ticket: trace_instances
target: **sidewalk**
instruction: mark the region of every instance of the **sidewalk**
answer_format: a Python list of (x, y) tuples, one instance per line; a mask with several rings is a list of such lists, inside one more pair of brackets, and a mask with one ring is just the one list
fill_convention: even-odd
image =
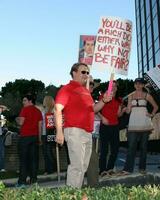
[[(100, 179), (99, 181), (99, 185), (102, 186), (110, 186), (118, 184), (122, 184), (126, 186), (133, 186), (151, 184), (160, 184), (160, 169), (158, 168), (160, 165), (160, 153), (150, 155), (152, 154), (148, 153), (147, 158), (146, 168), (147, 174), (144, 175), (140, 174), (138, 169), (139, 157), (138, 152), (136, 158), (135, 162), (135, 166), (134, 173), (131, 174), (126, 176), (116, 176), (111, 178), (107, 178), (105, 177)], [(121, 149), (119, 153), (118, 158), (116, 164), (116, 170), (118, 171), (123, 169), (124, 164), (126, 156), (126, 150)]]
[[(66, 172), (61, 172), (60, 177), (60, 181), (58, 181), (58, 178), (57, 173), (50, 174), (48, 175), (38, 175), (37, 180), (38, 178), (38, 185), (43, 186), (51, 185), (55, 187), (60, 187), (65, 185), (65, 182)], [(7, 186), (5, 187), (14, 187), (17, 182), (18, 178), (17, 176), (17, 178), (4, 179), (0, 180)]]
[[(136, 160), (134, 173), (130, 175), (124, 176), (115, 176), (108, 178), (107, 177), (99, 178), (99, 186), (110, 186), (118, 184), (123, 184), (127, 186), (137, 185), (154, 184), (160, 184), (160, 169), (157, 167), (160, 166), (159, 159), (160, 161), (160, 154), (153, 155), (149, 154), (147, 156), (147, 174), (143, 175), (138, 172), (138, 162), (139, 158), (137, 154)], [(48, 175), (38, 175), (38, 185), (42, 187), (49, 187), (53, 188), (57, 187), (61, 187), (65, 186), (66, 172), (61, 172), (60, 175), (60, 180), (58, 180), (58, 178), (57, 173), (52, 174)], [(125, 151), (121, 150), (118, 156), (118, 158), (116, 164), (116, 170), (122, 170), (125, 160)], [(18, 178), (11, 178), (13, 179), (8, 179), (2, 180), (7, 187), (14, 187), (14, 186), (17, 182)], [(86, 177), (85, 179), (85, 185), (86, 183)]]

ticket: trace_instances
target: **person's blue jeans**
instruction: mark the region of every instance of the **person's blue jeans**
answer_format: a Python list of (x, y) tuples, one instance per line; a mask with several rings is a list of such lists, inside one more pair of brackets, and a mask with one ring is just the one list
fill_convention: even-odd
[(4, 136), (2, 135), (0, 135), (0, 170), (3, 169), (4, 169), (4, 158), (5, 160), (4, 153)]
[(128, 132), (127, 135), (128, 144), (128, 148), (126, 160), (124, 168), (124, 170), (129, 172), (133, 172), (134, 169), (135, 159), (137, 147), (138, 142), (140, 142), (140, 155), (139, 166), (139, 170), (145, 170), (146, 168), (147, 149), (147, 145), (149, 136), (149, 132)]

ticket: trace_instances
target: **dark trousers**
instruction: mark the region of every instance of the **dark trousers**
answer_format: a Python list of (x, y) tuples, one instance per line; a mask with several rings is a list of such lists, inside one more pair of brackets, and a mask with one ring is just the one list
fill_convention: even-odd
[(3, 169), (4, 169), (4, 163), (5, 159), (4, 154), (5, 147), (4, 146), (4, 136), (2, 135), (0, 135), (0, 170)]
[(128, 144), (128, 148), (126, 160), (124, 168), (124, 170), (129, 172), (133, 172), (134, 168), (135, 159), (137, 147), (138, 142), (140, 142), (140, 152), (139, 169), (141, 170), (145, 170), (146, 168), (147, 149), (147, 145), (149, 136), (149, 132), (128, 132), (127, 135)]
[(38, 137), (36, 136), (31, 136), (27, 137), (20, 137), (19, 140), (18, 148), (19, 154), (20, 166), (20, 170), (18, 183), (21, 184), (26, 184), (26, 179), (29, 174), (30, 178), (30, 182), (33, 183), (37, 181), (37, 172), (38, 166), (37, 168), (38, 150)]
[[(109, 125), (105, 125), (101, 124), (100, 127), (100, 158), (99, 162), (100, 166), (100, 173), (107, 170), (113, 169), (115, 164), (116, 159), (118, 154), (119, 146), (119, 129), (118, 125), (113, 126)], [(107, 163), (107, 157), (109, 146), (110, 148), (110, 154)]]
[(46, 137), (46, 135), (43, 135), (42, 138), (42, 144), (43, 142), (42, 148), (44, 159), (45, 168), (45, 172), (50, 173), (54, 173), (52, 172), (56, 171), (56, 165), (57, 167), (56, 160), (55, 156), (53, 152), (55, 149), (55, 144), (56, 146), (55, 142), (47, 142)]
[(98, 159), (98, 153), (96, 151), (96, 140), (94, 137), (92, 145), (92, 151), (90, 160), (89, 165), (87, 171), (87, 185), (90, 187), (94, 187), (98, 185), (99, 172), (98, 171), (99, 166)]

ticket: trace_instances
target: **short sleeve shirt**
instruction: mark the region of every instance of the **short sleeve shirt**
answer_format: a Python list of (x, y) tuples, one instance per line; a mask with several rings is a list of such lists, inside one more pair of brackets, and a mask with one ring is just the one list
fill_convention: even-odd
[(39, 130), (38, 125), (41, 120), (42, 122), (42, 115), (39, 109), (37, 109), (34, 105), (30, 105), (32, 106), (23, 107), (20, 113), (19, 117), (23, 117), (24, 118), (24, 122), (22, 126), (21, 125), (20, 134), (22, 136), (37, 136), (39, 134)]
[(111, 101), (105, 104), (101, 111), (101, 113), (108, 121), (110, 126), (111, 125), (118, 125), (119, 121), (118, 120), (118, 114), (119, 106), (121, 105), (122, 101), (120, 98), (118, 99), (113, 98)]
[(70, 83), (62, 87), (59, 91), (56, 97), (56, 101), (55, 99), (56, 104), (60, 104), (64, 106), (63, 115), (64, 113), (64, 128), (67, 127), (74, 127), (81, 128), (87, 131), (88, 132), (93, 132), (94, 114), (93, 105), (94, 103), (90, 93), (89, 90), (84, 87), (77, 82), (75, 81), (70, 81)]

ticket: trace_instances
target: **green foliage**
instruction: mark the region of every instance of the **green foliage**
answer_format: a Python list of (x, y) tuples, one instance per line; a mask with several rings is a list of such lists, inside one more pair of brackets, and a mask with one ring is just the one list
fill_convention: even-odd
[(48, 95), (53, 97), (54, 99), (57, 93), (58, 89), (58, 88), (53, 85), (50, 85), (46, 87), (45, 91), (45, 95)]
[(25, 94), (29, 93), (36, 94), (39, 92), (37, 91), (43, 91), (43, 90), (45, 87), (44, 83), (40, 81), (32, 79), (31, 80), (21, 79), (17, 79), (13, 82), (10, 82), (6, 83), (4, 87), (2, 87), (1, 94), (3, 98), (5, 94), (10, 93), (14, 95), (15, 93), (19, 92), (20, 97), (22, 98)]
[(35, 94), (38, 96), (45, 88), (45, 84), (40, 81), (35, 80), (33, 79), (29, 80), (23, 79), (17, 79), (13, 82), (10, 82), (6, 83), (4, 87), (2, 87), (1, 93), (2, 97), (0, 100), (0, 102), (9, 108), (9, 112), (4, 113), (8, 121), (12, 122), (19, 113), (22, 106), (22, 98), (25, 94), (30, 93)]
[(3, 183), (2, 182), (1, 180), (0, 183), (0, 200), (3, 199), (4, 194), (5, 190), (5, 187)]
[(9, 121), (13, 121), (14, 119), (18, 114), (22, 105), (20, 93), (18, 91), (14, 93), (15, 94), (9, 92), (4, 94), (2, 104), (6, 105), (9, 109), (9, 111), (5, 111), (4, 114)]
[(34, 187), (29, 187), (25, 189), (17, 189), (5, 188), (3, 184), (1, 182), (0, 185), (0, 199), (7, 200), (11, 200), (9, 199), (16, 200), (152, 200), (159, 200), (160, 198), (160, 187), (158, 186), (150, 186), (150, 185), (143, 187), (140, 186), (136, 187), (127, 188), (122, 186), (123, 185), (119, 185), (112, 187), (104, 187), (95, 189), (95, 188), (74, 189), (69, 187), (57, 188), (51, 189), (53, 188), (45, 188), (39, 187), (36, 185), (32, 186)]
[(129, 94), (135, 90), (134, 88), (134, 84), (133, 80), (125, 79), (127, 80), (122, 79), (118, 79), (117, 81), (118, 83), (119, 95), (122, 97), (124, 97)]
[[(127, 80), (121, 79), (117, 79), (118, 85), (118, 93), (120, 97), (124, 97), (134, 91), (134, 84), (133, 80), (125, 79)], [(98, 100), (98, 98), (100, 94), (100, 93), (104, 93), (107, 90), (109, 82), (103, 82), (105, 83), (100, 83), (100, 85), (96, 88), (94, 90), (93, 94), (93, 98), (96, 100)]]
[(10, 110), (3, 113), (5, 116), (8, 122), (8, 124), (7, 124), (12, 131), (16, 131), (16, 126), (15, 119), (18, 115), (22, 106), (22, 97), (28, 93), (35, 94), (36, 96), (36, 102), (40, 103), (41, 104), (45, 95), (52, 95), (54, 98), (57, 92), (57, 88), (55, 86), (51, 85), (45, 88), (44, 82), (32, 79), (31, 80), (21, 79), (17, 79), (13, 82), (10, 82), (6, 83), (4, 87), (2, 87), (1, 93), (0, 93), (2, 97), (0, 99), (0, 104), (2, 104), (8, 107), (9, 109)]

